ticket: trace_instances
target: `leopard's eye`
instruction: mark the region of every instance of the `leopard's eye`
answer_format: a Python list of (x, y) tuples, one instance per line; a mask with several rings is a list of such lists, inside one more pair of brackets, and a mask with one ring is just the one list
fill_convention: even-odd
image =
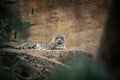
[(59, 39), (59, 37), (56, 37), (56, 39)]
[(62, 36), (61, 39), (64, 39)]

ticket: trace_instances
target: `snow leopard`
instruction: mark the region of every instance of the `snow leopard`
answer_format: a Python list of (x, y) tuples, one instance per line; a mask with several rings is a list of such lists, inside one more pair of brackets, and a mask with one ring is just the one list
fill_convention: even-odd
[(47, 49), (50, 50), (66, 50), (66, 44), (65, 46), (66, 38), (64, 34), (55, 34), (51, 42), (49, 42), (46, 46)]
[(38, 43), (30, 41), (31, 42), (26, 42), (16, 47), (16, 49), (30, 49), (41, 50), (41, 45)]

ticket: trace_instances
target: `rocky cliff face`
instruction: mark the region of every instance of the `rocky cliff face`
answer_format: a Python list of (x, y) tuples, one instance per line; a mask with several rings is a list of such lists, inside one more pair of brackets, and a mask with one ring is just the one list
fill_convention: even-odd
[(89, 52), (95, 53), (96, 50), (99, 43), (97, 42), (99, 42), (102, 31), (102, 27), (104, 26), (104, 23), (106, 20), (107, 15), (106, 14), (109, 3), (109, 1), (107, 0), (90, 0), (92, 1), (84, 0), (26, 0), (21, 0), (19, 3), (21, 16), (23, 20), (24, 21), (28, 21), (33, 24), (36, 24), (29, 28), (29, 36), (27, 39), (32, 41), (36, 41), (42, 44), (47, 44), (52, 38), (54, 34), (58, 33), (62, 33), (66, 35), (66, 42), (68, 49), (78, 49)]

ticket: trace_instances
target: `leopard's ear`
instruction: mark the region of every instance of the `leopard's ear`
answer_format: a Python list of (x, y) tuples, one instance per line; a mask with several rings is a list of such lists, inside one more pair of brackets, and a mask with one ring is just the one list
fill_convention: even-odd
[(54, 36), (57, 36), (59, 34), (54, 34)]
[(63, 33), (62, 35), (65, 37), (66, 35)]

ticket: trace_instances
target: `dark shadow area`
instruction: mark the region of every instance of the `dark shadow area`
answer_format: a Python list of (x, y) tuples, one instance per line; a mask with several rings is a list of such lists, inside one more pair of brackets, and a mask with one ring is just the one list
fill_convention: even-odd
[(106, 65), (108, 69), (112, 72), (112, 77), (113, 75), (114, 80), (119, 80), (120, 78), (120, 10), (119, 12), (120, 6), (120, 1), (118, 0), (112, 0), (112, 3), (109, 10), (109, 14), (106, 24), (104, 31), (104, 33), (100, 47), (99, 52), (100, 57)]
[(30, 36), (29, 29), (33, 24), (32, 24), (28, 22), (23, 22), (21, 18), (21, 16), (19, 10), (19, 4), (18, 2), (20, 1), (7, 0), (3, 0), (5, 1), (1, 1), (0, 4), (0, 43), (7, 43), (14, 39), (27, 39), (28, 36)]

